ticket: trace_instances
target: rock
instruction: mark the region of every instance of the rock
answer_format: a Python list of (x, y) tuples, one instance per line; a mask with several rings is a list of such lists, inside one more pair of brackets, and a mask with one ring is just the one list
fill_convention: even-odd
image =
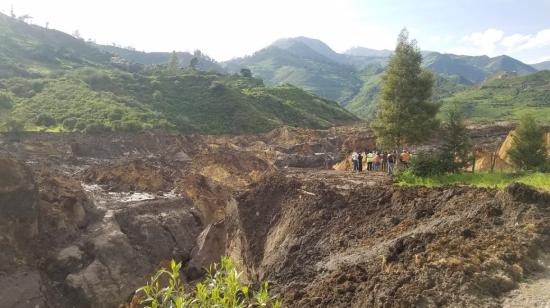
[(0, 274), (0, 294), (1, 306), (7, 308), (48, 307), (46, 300), (42, 292), (42, 283), (39, 271), (31, 270), (25, 271), (19, 271), (12, 274)]
[(37, 212), (38, 190), (33, 177), (31, 170), (21, 162), (8, 158), (0, 158), (0, 252), (0, 271), (12, 272), (14, 264), (28, 263), (31, 256), (27, 250), (37, 234)]
[(197, 245), (193, 251), (190, 267), (200, 269), (205, 268), (213, 262), (219, 262), (220, 258), (225, 254), (225, 250), (227, 233), (225, 227), (225, 222), (222, 220), (214, 224), (208, 225), (197, 238)]

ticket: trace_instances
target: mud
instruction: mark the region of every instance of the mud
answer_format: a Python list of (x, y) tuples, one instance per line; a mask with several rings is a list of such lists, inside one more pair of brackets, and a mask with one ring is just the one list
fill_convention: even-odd
[[(335, 128), (321, 131), (290, 128), (281, 128), (267, 134), (246, 136), (181, 136), (158, 132), (101, 135), (45, 134), (0, 135), (0, 247), (4, 253), (0, 257), (0, 300), (8, 307), (115, 307), (131, 300), (133, 292), (157, 269), (171, 259), (184, 262), (184, 276), (190, 282), (200, 278), (204, 267), (224, 255), (230, 255), (241, 264), (244, 279), (251, 283), (267, 279), (286, 307), (368, 307), (513, 306), (524, 299), (539, 305), (535, 298), (545, 286), (544, 264), (540, 262), (550, 247), (550, 194), (517, 184), (502, 190), (451, 187), (434, 189), (394, 187), (390, 178), (383, 173), (354, 173), (329, 169), (355, 149), (376, 146), (372, 132), (363, 128)], [(470, 133), (479, 147), (494, 151), (496, 140), (505, 140), (508, 127), (476, 127)]]

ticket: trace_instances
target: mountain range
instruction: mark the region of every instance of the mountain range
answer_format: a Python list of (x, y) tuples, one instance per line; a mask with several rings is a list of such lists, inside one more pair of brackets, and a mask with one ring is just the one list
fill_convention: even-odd
[[(342, 53), (337, 53), (322, 41), (305, 37), (297, 37), (279, 40), (249, 56), (218, 63), (210, 69), (218, 71), (222, 69), (230, 73), (237, 73), (243, 68), (249, 68), (255, 76), (260, 78), (268, 85), (292, 84), (322, 97), (339, 102), (344, 107), (353, 113), (365, 119), (371, 119), (374, 115), (385, 66), (393, 52), (389, 50), (377, 50), (361, 47), (354, 47)], [(434, 71), (436, 78), (434, 93), (434, 99), (447, 103), (452, 101), (454, 104), (460, 101), (451, 97), (464, 98), (471, 96), (460, 92), (467, 90), (471, 93), (483, 88), (483, 84), (494, 76), (501, 76), (505, 72), (509, 73), (506, 81), (518, 85), (511, 79), (533, 74), (540, 70), (549, 69), (550, 62), (529, 65), (506, 55), (494, 57), (457, 55), (423, 50), (423, 64), (425, 68)], [(507, 114), (502, 119), (513, 119), (519, 115), (517, 109), (511, 108), (515, 104), (523, 106), (524, 110), (532, 110), (532, 104), (525, 105), (522, 99), (506, 94), (510, 102), (500, 106), (506, 110), (499, 110)], [(477, 121), (489, 121), (500, 120), (501, 112), (481, 112), (479, 117), (474, 115), (471, 103), (465, 103), (467, 114)], [(148, 61), (141, 60), (137, 57), (150, 55), (145, 53), (137, 53), (126, 57), (145, 64), (158, 54), (152, 52)], [(163, 61), (166, 62), (170, 54), (164, 53)], [(541, 84), (541, 91), (548, 91)], [(483, 109), (489, 108), (485, 105)]]
[(221, 67), (207, 56), (197, 53), (191, 56), (200, 58), (196, 67), (189, 69), (190, 53), (175, 54), (179, 59), (179, 66), (159, 65), (145, 65), (169, 59), (164, 53), (147, 54), (116, 47), (97, 46), (59, 31), (43, 28), (0, 14), (0, 106), (0, 127), (8, 131), (31, 130), (100, 132), (114, 130), (137, 130), (155, 128), (171, 129), (184, 133), (238, 134), (264, 132), (284, 125), (317, 128), (353, 123), (358, 119), (333, 101), (315, 95), (289, 84), (271, 87), (265, 86), (262, 80), (243, 75), (222, 74), (216, 71)]
[(532, 66), (532, 67), (538, 70), (550, 70), (550, 61), (546, 61), (539, 63), (530, 65)]
[[(162, 126), (174, 128), (184, 132), (235, 133), (263, 131), (282, 125), (321, 127), (352, 122), (357, 119), (349, 112), (366, 119), (373, 118), (385, 68), (393, 52), (389, 50), (377, 50), (361, 47), (354, 47), (342, 53), (336, 52), (320, 40), (304, 37), (280, 39), (249, 56), (218, 62), (202, 52), (175, 52), (179, 66), (178, 72), (167, 73), (167, 66), (173, 52), (146, 52), (110, 45), (101, 45), (81, 40), (61, 32), (27, 24), (4, 15), (0, 16), (0, 123), (11, 117), (23, 120), (29, 129), (45, 129), (36, 119), (41, 116), (52, 119), (58, 129), (82, 129), (87, 126), (113, 129), (142, 128)], [(491, 121), (517, 118), (521, 113), (550, 106), (547, 97), (548, 89), (546, 73), (536, 74), (537, 70), (548, 69), (549, 62), (529, 65), (505, 55), (496, 57), (455, 55), (423, 50), (423, 66), (435, 73), (434, 99), (447, 104), (460, 104), (470, 117), (478, 121)], [(483, 100), (473, 99), (479, 95), (488, 95), (487, 88), (493, 89), (490, 94), (506, 98), (506, 102), (491, 104), (492, 96)], [(525, 87), (538, 94), (528, 99), (519, 95)], [(253, 78), (239, 75), (243, 67), (251, 70)], [(500, 87), (486, 86), (495, 82), (495, 76), (502, 77)], [(78, 125), (62, 125), (68, 119), (79, 119)], [(535, 74), (537, 82), (521, 79)], [(251, 125), (241, 119), (260, 119)], [(198, 59), (194, 68), (189, 68), (192, 58)], [(489, 108), (500, 108), (499, 112), (492, 112)], [(479, 104), (480, 116), (475, 115)], [(518, 95), (510, 95), (512, 88)]]

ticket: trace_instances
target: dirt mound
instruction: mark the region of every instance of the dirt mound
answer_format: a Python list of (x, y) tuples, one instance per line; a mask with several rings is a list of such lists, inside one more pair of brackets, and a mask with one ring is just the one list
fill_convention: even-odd
[(259, 158), (252, 153), (240, 152), (229, 149), (218, 149), (199, 155), (193, 162), (193, 170), (197, 173), (217, 182), (232, 189), (241, 189), (258, 180), (273, 169), (267, 162)]
[(202, 223), (205, 225), (212, 224), (224, 218), (226, 205), (232, 200), (231, 190), (199, 174), (192, 174), (177, 183), (176, 191), (192, 201), (194, 205), (198, 210), (200, 214)]
[(492, 162), (491, 160), (492, 154), (483, 152), (476, 154), (475, 169), (477, 171), (489, 171), (493, 168), (493, 171), (504, 171), (512, 169), (512, 166), (498, 156), (495, 157), (494, 165), (491, 169)]
[(38, 180), (40, 188), (39, 193), (39, 202), (38, 206), (39, 214), (39, 231), (43, 239), (42, 244), (51, 247), (51, 238), (54, 237), (57, 244), (62, 243), (63, 241), (74, 237), (79, 230), (84, 228), (99, 214), (93, 209), (93, 205), (86, 195), (79, 181), (64, 174), (56, 173), (46, 170), (42, 170), (38, 175)]
[(37, 234), (37, 215), (38, 193), (37, 187), (31, 170), (21, 162), (10, 158), (0, 158), (0, 250), (3, 252), (0, 255), (0, 272), (5, 271), (13, 271), (13, 266), (24, 264), (29, 262), (27, 255), (30, 242)]
[(84, 173), (83, 178), (85, 182), (107, 186), (110, 191), (124, 192), (131, 191), (158, 192), (161, 191), (170, 191), (173, 187), (173, 180), (176, 176), (177, 170), (170, 170), (157, 164), (140, 159), (126, 161), (120, 161), (108, 164), (90, 168)]
[(285, 126), (280, 128), (275, 129), (265, 135), (266, 139), (271, 143), (281, 145), (293, 145), (306, 143), (314, 139), (318, 139), (325, 135), (326, 135), (327, 131), (314, 130), (310, 129), (297, 128)]
[[(498, 306), (498, 298), (517, 286), (517, 282), (530, 273), (540, 270), (537, 261), (539, 251), (550, 248), (550, 213), (544, 204), (548, 194), (538, 193), (529, 188), (511, 188), (506, 191), (468, 188), (396, 188), (361, 184), (341, 188), (319, 180), (288, 177), (280, 174), (263, 181), (238, 198), (239, 220), (228, 238), (241, 243), (240, 257), (247, 265), (246, 274), (249, 278), (269, 279), (283, 297), (284, 304), (290, 307), (329, 307), (404, 306)], [(533, 195), (534, 200), (521, 199), (526, 195)]]

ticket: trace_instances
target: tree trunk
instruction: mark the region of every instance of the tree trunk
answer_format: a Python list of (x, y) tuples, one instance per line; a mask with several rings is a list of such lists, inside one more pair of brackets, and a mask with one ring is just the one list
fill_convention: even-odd
[(473, 150), (472, 161), (472, 174), (476, 173), (475, 172), (476, 155), (476, 152), (477, 151)]

